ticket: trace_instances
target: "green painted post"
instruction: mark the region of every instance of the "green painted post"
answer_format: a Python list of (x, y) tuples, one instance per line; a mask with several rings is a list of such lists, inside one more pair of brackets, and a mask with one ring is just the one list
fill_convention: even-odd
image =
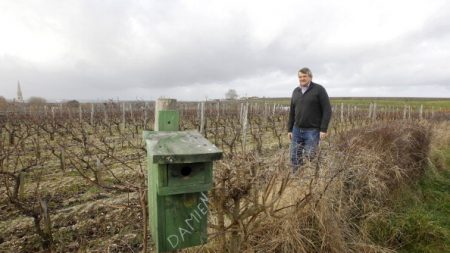
[(176, 100), (170, 99), (160, 99), (156, 102), (155, 111), (155, 131), (144, 131), (143, 136), (147, 144), (148, 162), (148, 188), (150, 223), (152, 238), (155, 243), (157, 252), (166, 252), (207, 243), (207, 223), (208, 201), (207, 191), (212, 187), (212, 161), (221, 158), (222, 152), (213, 145), (196, 131), (179, 131), (179, 114), (176, 110)]
[(155, 103), (155, 120), (154, 131), (179, 131), (179, 113), (176, 109), (176, 99), (158, 99)]

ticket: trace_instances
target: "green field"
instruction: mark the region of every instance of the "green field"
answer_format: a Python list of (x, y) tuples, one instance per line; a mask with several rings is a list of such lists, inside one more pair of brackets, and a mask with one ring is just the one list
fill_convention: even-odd
[[(450, 98), (386, 98), (366, 97), (362, 98), (348, 97), (331, 97), (331, 103), (334, 104), (341, 104), (341, 103), (354, 105), (367, 106), (371, 103), (375, 103), (382, 106), (396, 106), (400, 107), (406, 105), (414, 107), (419, 107), (423, 105), (425, 109), (433, 108), (437, 109), (441, 108), (450, 109)], [(277, 104), (288, 105), (290, 101), (290, 98), (256, 98), (249, 101), (275, 103)]]
[(340, 103), (356, 105), (368, 105), (371, 103), (376, 103), (377, 105), (388, 106), (397, 106), (402, 107), (400, 106), (408, 105), (414, 107), (419, 107), (422, 105), (426, 108), (433, 108), (437, 109), (442, 108), (450, 109), (450, 99), (441, 99), (419, 98), (347, 98), (331, 98), (332, 104), (340, 104)]

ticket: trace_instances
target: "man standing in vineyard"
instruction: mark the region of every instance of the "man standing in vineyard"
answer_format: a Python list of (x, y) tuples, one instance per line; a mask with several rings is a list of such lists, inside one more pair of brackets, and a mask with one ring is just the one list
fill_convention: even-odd
[(331, 118), (331, 107), (328, 95), (324, 87), (319, 84), (312, 82), (312, 73), (309, 68), (303, 68), (298, 71), (298, 76), (300, 85), (294, 89), (291, 100), (288, 124), (288, 136), (291, 141), (291, 161), (293, 168), (293, 172), (296, 172), (299, 166), (303, 165), (305, 158), (310, 159), (314, 157), (319, 141), (324, 139), (327, 134), (328, 125)]

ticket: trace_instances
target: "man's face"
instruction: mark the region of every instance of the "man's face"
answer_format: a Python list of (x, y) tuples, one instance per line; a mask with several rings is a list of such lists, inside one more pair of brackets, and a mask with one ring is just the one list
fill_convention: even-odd
[(306, 74), (299, 72), (298, 74), (299, 82), (301, 86), (305, 87), (309, 84), (312, 79)]

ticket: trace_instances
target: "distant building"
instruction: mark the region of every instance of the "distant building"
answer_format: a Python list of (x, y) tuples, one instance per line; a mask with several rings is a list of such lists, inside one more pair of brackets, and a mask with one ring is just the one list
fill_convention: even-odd
[(17, 91), (17, 102), (21, 103), (25, 102), (24, 101), (20, 85), (20, 83), (18, 80)]

